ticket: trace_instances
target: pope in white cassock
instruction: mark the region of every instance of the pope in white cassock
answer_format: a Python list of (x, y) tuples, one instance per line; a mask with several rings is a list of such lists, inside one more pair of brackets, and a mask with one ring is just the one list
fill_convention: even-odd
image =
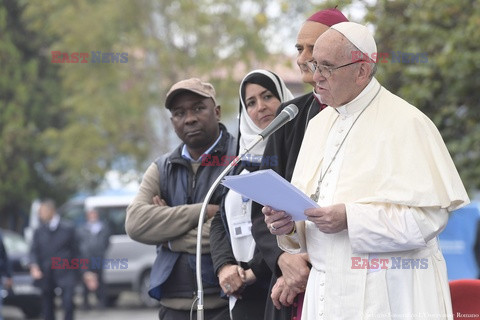
[(469, 203), (467, 194), (447, 149), (435, 125), (419, 110), (381, 86), (374, 76), (377, 66), (366, 57), (375, 59), (377, 51), (375, 41), (366, 27), (352, 22), (344, 22), (333, 26), (318, 38), (315, 44), (311, 66), (319, 98), (330, 107), (310, 121), (298, 158), (292, 180), (293, 184), (317, 201), (321, 208), (305, 210), (307, 220), (294, 223), (288, 213), (264, 207), (265, 221), (273, 234), (278, 235), (279, 247), (290, 253), (308, 252), (312, 265), (303, 306), (302, 320), (379, 319), (453, 319), (445, 261), (439, 248), (437, 236), (446, 225), (450, 212)]

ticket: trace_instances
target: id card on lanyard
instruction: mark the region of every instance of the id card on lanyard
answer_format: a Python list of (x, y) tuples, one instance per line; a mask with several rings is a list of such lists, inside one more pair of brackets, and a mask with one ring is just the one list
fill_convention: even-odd
[(241, 214), (234, 216), (232, 221), (233, 229), (232, 236), (235, 238), (239, 238), (251, 235), (251, 228), (252, 224), (251, 219), (251, 215), (249, 210), (251, 207), (251, 201), (248, 197), (241, 196), (242, 200), (241, 209)]

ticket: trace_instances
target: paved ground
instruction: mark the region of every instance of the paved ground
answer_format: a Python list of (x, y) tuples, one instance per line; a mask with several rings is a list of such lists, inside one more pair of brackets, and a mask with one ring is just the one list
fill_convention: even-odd
[[(138, 298), (132, 293), (123, 293), (117, 303), (116, 307), (103, 310), (97, 310), (85, 311), (77, 308), (75, 315), (75, 320), (143, 320), (153, 320), (158, 319), (158, 308), (146, 308), (140, 305)], [(25, 319), (22, 312), (18, 309), (13, 307), (4, 306), (3, 311), (4, 320), (21, 320)], [(59, 311), (56, 318), (59, 320), (63, 319), (63, 314)], [(81, 305), (78, 301), (76, 304)]]

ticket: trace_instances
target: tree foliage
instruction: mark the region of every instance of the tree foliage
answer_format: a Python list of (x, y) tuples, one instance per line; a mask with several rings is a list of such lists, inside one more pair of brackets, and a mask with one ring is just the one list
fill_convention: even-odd
[[(32, 29), (41, 31), (53, 41), (42, 54), (52, 63), (52, 50), (67, 54), (71, 57), (73, 53), (88, 53), (87, 63), (63, 63), (57, 64), (61, 78), (58, 89), (64, 96), (56, 107), (64, 115), (66, 122), (61, 126), (51, 127), (38, 137), (50, 157), (47, 166), (48, 171), (57, 172), (56, 181), (63, 185), (71, 185), (83, 190), (94, 190), (103, 179), (105, 172), (114, 168), (124, 169), (135, 163), (136, 158), (143, 158), (149, 149), (143, 131), (137, 128), (146, 128), (147, 120), (145, 114), (147, 98), (143, 75), (131, 49), (140, 41), (138, 24), (144, 17), (141, 8), (131, 1), (104, 1), (100, 2), (86, 1), (66, 1), (30, 2), (24, 17)], [(101, 53), (127, 54), (127, 63), (113, 62), (99, 63), (97, 55)]]
[(366, 19), (375, 27), (375, 36), (379, 51), (398, 55), (398, 53), (426, 54), (427, 60), (421, 59), (413, 63), (404, 63), (393, 62), (391, 58), (387, 63), (379, 63), (379, 79), (387, 88), (418, 107), (432, 119), (439, 129), (455, 162), (464, 183), (469, 190), (480, 188), (480, 120), (479, 106), (480, 102), (480, 79), (478, 72), (480, 65), (480, 2), (473, 0), (398, 0), (394, 1), (380, 0), (368, 8)]
[[(480, 128), (476, 125), (479, 121), (480, 79), (476, 74), (480, 62), (480, 4), (473, 0), (379, 0), (375, 2), (364, 0), (351, 1), (221, 0), (103, 0), (52, 0), (48, 1), (0, 0), (0, 214), (4, 223), (6, 214), (26, 211), (34, 197), (49, 196), (61, 201), (79, 190), (94, 191), (102, 182), (108, 170), (126, 172), (132, 169), (143, 172), (148, 161), (171, 148), (172, 129), (163, 106), (166, 91), (174, 82), (189, 77), (201, 77), (214, 83), (224, 115), (236, 111), (238, 103), (238, 79), (250, 69), (284, 62), (276, 59), (279, 48), (294, 46), (295, 36), (304, 18), (316, 10), (336, 6), (346, 14), (355, 12), (351, 7), (367, 9), (365, 19), (374, 29), (379, 51), (392, 53), (396, 52), (427, 53), (427, 63), (380, 63), (378, 78), (390, 90), (417, 106), (433, 119), (445, 139), (468, 189), (480, 187)], [(89, 54), (88, 63), (52, 63), (52, 51)], [(129, 54), (127, 63), (91, 63), (94, 52)]]
[[(133, 169), (144, 170), (146, 160), (168, 150), (171, 131), (169, 121), (165, 115), (159, 116), (151, 110), (162, 110), (165, 93), (174, 82), (187, 77), (208, 78), (217, 88), (219, 99), (226, 111), (236, 109), (237, 85), (233, 69), (241, 62), (247, 67), (253, 63), (268, 58), (264, 31), (270, 23), (266, 10), (269, 1), (255, 0), (245, 2), (233, 0), (214, 1), (210, 0), (147, 1), (109, 0), (104, 1), (78, 0), (24, 1), (0, 0), (1, 60), (0, 90), (2, 94), (1, 127), (1, 158), (0, 207), (2, 214), (6, 209), (18, 212), (21, 206), (25, 211), (35, 196), (52, 196), (61, 202), (75, 191), (93, 191), (101, 184), (106, 172), (113, 169), (123, 172)], [(128, 54), (128, 63), (92, 63), (93, 52)], [(52, 63), (53, 51), (65, 52), (71, 60), (73, 53), (89, 53), (88, 63)]]
[(34, 32), (27, 28), (21, 19), (25, 6), (15, 0), (0, 0), (0, 7), (0, 172), (0, 209), (1, 223), (4, 227), (8, 221), (12, 227), (22, 223), (18, 213), (25, 213), (31, 200), (40, 194), (39, 189), (46, 196), (58, 197), (63, 192), (68, 191), (67, 186), (59, 186), (53, 179), (54, 172), (46, 172), (44, 162), (38, 159), (46, 159), (46, 154), (38, 139), (48, 128), (58, 126), (64, 123), (63, 116), (55, 108), (62, 96), (57, 90), (58, 80), (57, 68), (48, 63), (47, 59), (38, 53), (48, 41), (41, 33)]

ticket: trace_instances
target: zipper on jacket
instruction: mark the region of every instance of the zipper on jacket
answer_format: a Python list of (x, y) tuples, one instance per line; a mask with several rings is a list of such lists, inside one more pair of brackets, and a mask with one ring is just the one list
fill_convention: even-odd
[(196, 172), (193, 176), (192, 183), (192, 192), (195, 190), (196, 184), (197, 175)]
[(192, 166), (190, 165), (188, 166), (189, 174), (188, 180), (190, 180), (190, 182), (188, 185), (188, 189), (187, 200), (188, 204), (191, 204), (195, 202), (193, 202), (195, 189), (196, 187), (198, 171), (201, 168), (199, 167), (196, 172), (194, 172)]

